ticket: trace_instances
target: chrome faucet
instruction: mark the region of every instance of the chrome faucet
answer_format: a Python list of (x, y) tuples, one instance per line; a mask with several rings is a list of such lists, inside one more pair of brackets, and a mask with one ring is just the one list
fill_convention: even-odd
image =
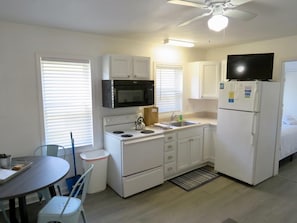
[(177, 116), (176, 114), (175, 116), (175, 112), (172, 112), (170, 119), (171, 122), (175, 120)]

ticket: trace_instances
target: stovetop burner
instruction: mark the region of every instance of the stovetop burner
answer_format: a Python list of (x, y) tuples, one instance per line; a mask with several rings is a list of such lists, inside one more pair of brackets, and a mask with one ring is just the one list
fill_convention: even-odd
[(133, 137), (133, 135), (131, 134), (124, 134), (120, 136), (125, 138), (129, 137)]
[(125, 132), (123, 131), (113, 131), (114, 134), (123, 134)]
[(141, 133), (146, 134), (150, 134), (155, 132), (152, 130), (142, 130)]

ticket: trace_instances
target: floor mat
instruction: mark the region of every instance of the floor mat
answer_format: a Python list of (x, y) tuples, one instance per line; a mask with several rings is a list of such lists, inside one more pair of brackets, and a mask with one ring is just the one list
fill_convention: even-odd
[(172, 179), (170, 181), (183, 189), (187, 191), (189, 191), (201, 186), (219, 177), (219, 174), (215, 173), (213, 167), (209, 166), (205, 166), (198, 169), (192, 171), (185, 174)]

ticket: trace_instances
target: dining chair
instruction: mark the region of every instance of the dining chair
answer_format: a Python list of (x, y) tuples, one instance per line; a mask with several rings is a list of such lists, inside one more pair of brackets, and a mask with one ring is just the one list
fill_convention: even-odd
[[(63, 146), (54, 144), (49, 144), (47, 145), (43, 145), (39, 146), (35, 149), (34, 154), (36, 156), (47, 156), (62, 157), (64, 160), (65, 156), (65, 149)], [(48, 191), (48, 188), (47, 188), (38, 192), (38, 197), (40, 202), (41, 202), (43, 197), (47, 201), (49, 201), (50, 197), (50, 195)], [(59, 186), (57, 184), (57, 189), (59, 193), (59, 195), (61, 195), (61, 191)]]
[(2, 212), (5, 222), (8, 223), (10, 222), (5, 210), (4, 206), (2, 201), (0, 201), (0, 208)]
[(52, 156), (65, 158), (65, 148), (63, 146), (54, 144), (50, 144), (48, 145), (42, 145), (37, 147), (34, 152), (34, 155), (45, 156)]
[(95, 164), (91, 164), (85, 172), (78, 180), (73, 187), (69, 196), (56, 196), (52, 197), (48, 203), (39, 211), (38, 216), (38, 223), (56, 222), (71, 223), (75, 223), (79, 222), (80, 214), (82, 217), (84, 222), (86, 223), (87, 221), (83, 205), (86, 195), (89, 182), (90, 175), (93, 169), (94, 165)]

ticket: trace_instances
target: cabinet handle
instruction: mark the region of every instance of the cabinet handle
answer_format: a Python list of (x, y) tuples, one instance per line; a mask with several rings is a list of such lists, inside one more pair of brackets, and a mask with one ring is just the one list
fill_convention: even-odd
[(173, 139), (171, 138), (173, 137), (168, 137), (169, 140)]
[(166, 169), (168, 170), (169, 171), (170, 171), (174, 168), (170, 167)]
[(172, 156), (168, 156), (168, 160), (172, 159), (173, 157)]
[(168, 148), (172, 148), (171, 144), (170, 146), (169, 144)]

